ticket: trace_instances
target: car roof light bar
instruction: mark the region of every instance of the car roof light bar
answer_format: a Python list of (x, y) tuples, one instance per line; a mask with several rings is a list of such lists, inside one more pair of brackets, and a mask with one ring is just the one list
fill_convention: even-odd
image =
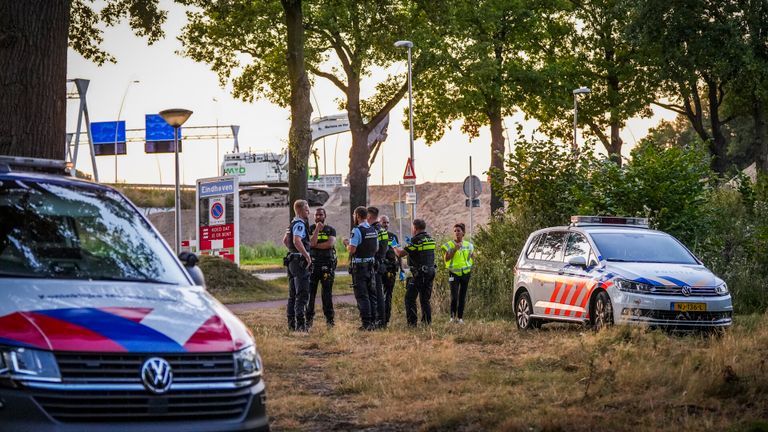
[(59, 174), (68, 174), (68, 166), (66, 162), (62, 160), (57, 160), (37, 158), (12, 156), (0, 156), (0, 172), (23, 171), (29, 171), (50, 173)]
[(649, 228), (648, 218), (630, 217), (600, 216), (588, 216), (576, 215), (571, 217), (571, 226), (598, 225), (618, 225), (638, 227)]

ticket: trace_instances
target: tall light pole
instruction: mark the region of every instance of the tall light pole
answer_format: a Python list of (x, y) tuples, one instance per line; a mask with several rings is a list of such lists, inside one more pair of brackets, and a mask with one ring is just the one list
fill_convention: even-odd
[(118, 157), (117, 142), (119, 125), (120, 119), (125, 101), (129, 90), (132, 84), (141, 82), (137, 80), (130, 80), (127, 84), (123, 95), (121, 101), (119, 109), (115, 126), (114, 141), (114, 183), (117, 184), (118, 180)]
[[(408, 86), (409, 108), (409, 127), (410, 149), (410, 158), (413, 170), (415, 171), (414, 143), (413, 126), (413, 114), (412, 91), (412, 57), (411, 53), (413, 45), (413, 42), (406, 40), (403, 40), (395, 42), (394, 46), (399, 48), (406, 47), (407, 49), (408, 75)], [(416, 204), (413, 203), (412, 220), (416, 217)], [(415, 196), (416, 189), (415, 180), (412, 186), (412, 191)]]
[(584, 87), (580, 87), (572, 91), (574, 99), (574, 111), (573, 134), (573, 138), (572, 151), (578, 151), (577, 138), (577, 129), (578, 107), (578, 95), (583, 94), (587, 94), (591, 93), (591, 89)]
[(178, 134), (179, 128), (186, 122), (193, 112), (185, 109), (176, 108), (161, 111), (159, 114), (168, 124), (174, 128), (174, 144), (175, 166), (175, 239), (174, 248), (177, 255), (180, 251), (181, 235), (181, 221), (180, 188), (179, 169)]

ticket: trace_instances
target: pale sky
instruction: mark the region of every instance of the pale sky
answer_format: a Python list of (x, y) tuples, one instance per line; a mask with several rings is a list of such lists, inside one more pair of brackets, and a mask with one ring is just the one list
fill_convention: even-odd
[[(221, 88), (217, 77), (208, 66), (177, 55), (182, 45), (176, 38), (186, 21), (183, 7), (168, 0), (161, 0), (161, 7), (169, 11), (168, 20), (164, 27), (166, 38), (149, 47), (144, 39), (134, 36), (127, 24), (106, 29), (102, 47), (117, 59), (117, 63), (97, 66), (70, 49), (68, 55), (68, 78), (81, 78), (90, 80), (87, 99), (91, 122), (117, 120), (121, 100), (131, 80), (141, 81), (129, 86), (120, 120), (126, 120), (128, 129), (144, 128), (144, 115), (170, 108), (186, 108), (195, 112), (185, 126), (240, 125), (239, 141), (241, 150), (266, 150), (279, 152), (286, 146), (289, 127), (289, 110), (262, 100), (246, 103), (233, 98), (227, 88)], [(460, 133), (458, 121), (441, 141), (429, 147), (421, 140), (415, 140), (415, 153), (417, 182), (458, 182), (468, 175), (468, 157), (473, 156), (473, 172), (484, 179), (482, 173), (490, 166), (490, 134), (487, 127), (482, 130), (480, 137), (472, 140)], [(384, 184), (395, 184), (401, 180), (409, 151), (409, 131), (401, 123), (407, 104), (407, 97), (392, 111), (387, 138), (371, 171), (370, 185), (382, 184), (382, 152), (384, 156)], [(173, 154), (145, 155), (143, 142), (128, 143), (128, 155), (118, 157), (118, 180), (130, 183), (173, 183)], [(194, 184), (195, 179), (218, 175), (216, 141), (185, 141), (181, 158), (182, 184)], [(316, 143), (320, 154), (320, 172), (347, 174), (351, 136), (347, 133), (329, 137)], [(625, 143), (623, 154), (628, 155), (634, 144), (647, 134), (647, 130), (661, 120), (674, 118), (674, 113), (654, 107), (655, 114), (651, 119), (632, 119), (621, 133)], [(339, 113), (336, 100), (343, 95), (325, 79), (318, 79), (313, 89), (313, 117)], [(113, 156), (100, 156), (97, 161), (101, 181), (112, 182), (115, 174)], [(513, 138), (517, 123), (522, 123), (528, 135), (536, 126), (536, 122), (525, 121), (522, 113), (505, 119), (505, 125)], [(78, 102), (71, 99), (68, 103), (67, 132), (75, 132)], [(81, 146), (77, 169), (91, 173), (92, 169), (87, 146)], [(232, 139), (220, 139), (220, 155), (232, 151)], [(371, 79), (363, 82), (363, 95), (370, 95), (376, 82)], [(390, 68), (388, 72), (405, 72), (406, 67), (404, 50), (403, 61)], [(419, 115), (419, 106), (414, 104), (414, 117)], [(374, 78), (388, 71), (374, 71)]]

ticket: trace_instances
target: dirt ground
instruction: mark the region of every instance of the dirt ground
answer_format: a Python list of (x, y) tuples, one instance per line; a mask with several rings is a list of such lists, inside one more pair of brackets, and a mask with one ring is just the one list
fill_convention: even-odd
[(579, 326), (548, 325), (538, 331), (520, 332), (508, 321), (478, 321), (469, 316), (465, 325), (450, 324), (441, 313), (430, 328), (407, 329), (400, 312), (396, 312), (393, 325), (387, 331), (357, 332), (357, 311), (353, 305), (337, 305), (337, 326), (330, 330), (318, 325), (307, 336), (288, 332), (285, 325), (284, 308), (238, 313), (253, 331), (264, 362), (271, 426), (274, 431), (416, 431), (723, 431), (768, 431), (768, 316), (740, 317), (737, 324), (723, 336), (675, 335), (621, 327), (596, 334)]
[[(419, 203), (417, 207), (417, 217), (426, 219), (429, 232), (438, 235), (449, 233), (453, 225), (458, 222), (464, 222), (469, 230), (469, 210), (465, 205), (465, 197), (462, 191), (462, 183), (426, 183), (417, 185)], [(288, 223), (289, 215), (287, 208), (254, 208), (240, 209), (241, 233), (241, 243), (251, 245), (270, 241), (278, 244)], [(328, 216), (327, 222), (335, 227), (340, 238), (349, 234), (349, 204), (347, 188), (338, 188), (331, 196), (325, 206)], [(381, 214), (389, 215), (392, 222), (390, 228), (395, 232), (399, 231), (399, 224), (393, 217), (393, 203), (398, 199), (398, 185), (370, 186), (370, 205), (379, 207)], [(173, 236), (174, 212), (150, 214), (150, 219), (166, 239), (172, 242)], [(490, 215), (490, 189), (488, 184), (484, 182), (480, 208), (473, 209), (473, 221), (475, 226), (486, 223)], [(194, 237), (194, 224), (195, 216), (193, 210), (184, 210), (182, 214), (182, 235), (185, 239)], [(409, 236), (408, 220), (403, 223), (404, 230)]]

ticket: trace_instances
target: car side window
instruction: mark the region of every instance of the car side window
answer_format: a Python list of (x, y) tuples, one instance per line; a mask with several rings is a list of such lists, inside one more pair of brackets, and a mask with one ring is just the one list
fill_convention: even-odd
[(571, 233), (568, 239), (567, 245), (566, 245), (564, 261), (567, 263), (571, 258), (580, 256), (584, 257), (586, 263), (588, 263), (590, 259), (591, 248), (585, 236), (579, 233)]
[(535, 259), (535, 255), (537, 250), (537, 246), (540, 242), (540, 241), (543, 236), (542, 234), (538, 234), (530, 243), (526, 254), (527, 259)]
[(565, 240), (566, 232), (549, 232), (546, 237), (537, 248), (541, 250), (541, 257), (536, 257), (541, 260), (562, 262), (563, 258), (563, 251)]

